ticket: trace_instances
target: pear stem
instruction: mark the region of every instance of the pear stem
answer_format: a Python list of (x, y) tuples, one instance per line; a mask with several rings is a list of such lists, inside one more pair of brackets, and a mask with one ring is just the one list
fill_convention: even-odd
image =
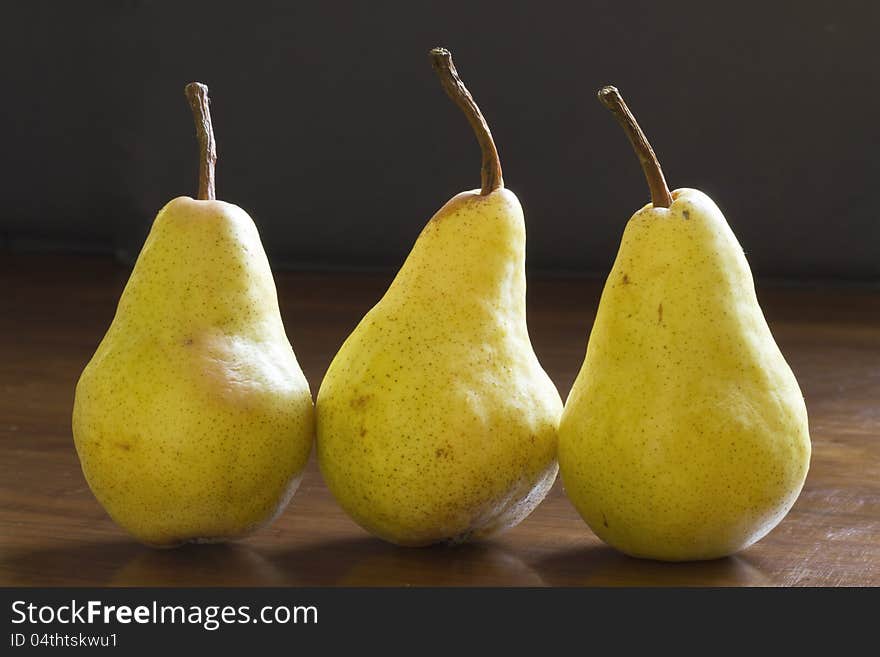
[(430, 50), (432, 65), (439, 77), (443, 88), (456, 105), (463, 111), (474, 131), (482, 152), (481, 187), (481, 195), (487, 195), (494, 191), (503, 187), (503, 179), (499, 155), (487, 123), (473, 98), (461, 80), (453, 63), (450, 51), (440, 47)]
[(668, 208), (673, 201), (660, 164), (652, 148), (645, 135), (617, 89), (613, 86), (605, 86), (598, 91), (598, 98), (613, 114), (628, 136), (639, 159), (650, 189), (653, 207), (659, 207)]
[(185, 94), (190, 104), (195, 122), (196, 132), (199, 145), (199, 185), (197, 199), (202, 200), (215, 200), (215, 169), (217, 158), (216, 148), (209, 106), (208, 86), (197, 82), (191, 82), (185, 86)]

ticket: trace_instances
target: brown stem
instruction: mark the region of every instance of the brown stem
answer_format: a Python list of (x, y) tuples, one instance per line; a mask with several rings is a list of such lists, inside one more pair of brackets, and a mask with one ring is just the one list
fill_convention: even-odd
[(185, 94), (190, 104), (194, 117), (197, 137), (199, 144), (199, 186), (197, 199), (202, 200), (215, 200), (215, 167), (217, 159), (216, 148), (209, 107), (208, 89), (206, 85), (196, 82), (192, 82), (185, 86)]
[(487, 195), (503, 186), (502, 170), (498, 153), (488, 125), (473, 98), (461, 80), (453, 63), (451, 54), (446, 48), (433, 48), (430, 52), (433, 67), (440, 78), (442, 86), (448, 95), (465, 114), (475, 133), (482, 152), (481, 180), (482, 184), (481, 195)]
[(630, 140), (640, 161), (650, 189), (653, 206), (668, 208), (673, 201), (658, 160), (649, 142), (617, 89), (612, 86), (605, 86), (600, 89), (598, 93), (599, 100), (611, 111), (626, 133)]

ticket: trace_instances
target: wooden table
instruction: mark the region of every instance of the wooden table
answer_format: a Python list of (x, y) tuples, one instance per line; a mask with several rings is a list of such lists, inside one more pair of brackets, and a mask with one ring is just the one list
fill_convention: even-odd
[[(128, 271), (104, 257), (0, 255), (0, 585), (575, 585), (880, 585), (880, 289), (763, 286), (758, 292), (771, 326), (805, 393), (811, 420), (813, 461), (805, 489), (791, 513), (767, 538), (735, 557), (704, 563), (666, 564), (626, 558), (600, 543), (577, 515), (558, 484), (543, 504), (520, 526), (485, 544), (417, 549), (398, 548), (372, 538), (351, 521), (333, 501), (312, 463), (291, 505), (273, 525), (250, 538), (231, 544), (155, 550), (134, 543), (109, 520), (86, 486), (72, 443), (70, 417), (75, 382), (111, 319)], [(339, 344), (386, 288), (391, 275), (292, 273), (277, 274), (282, 310), (292, 343), (314, 392)], [(534, 279), (529, 290), (530, 330), (537, 354), (565, 397), (581, 363), (601, 284), (587, 279)]]

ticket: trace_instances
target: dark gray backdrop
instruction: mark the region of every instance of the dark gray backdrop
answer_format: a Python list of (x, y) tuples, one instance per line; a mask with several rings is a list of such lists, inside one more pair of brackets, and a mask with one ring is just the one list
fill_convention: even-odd
[(456, 192), (479, 186), (479, 152), (467, 123), (442, 92), (428, 63), (427, 49), (446, 44), (492, 127), (501, 154), (506, 183), (523, 201), (529, 231), (528, 258), (532, 269), (604, 273), (611, 264), (625, 221), (649, 196), (630, 145), (594, 95), (601, 83), (614, 83), (623, 91), (655, 146), (672, 187), (695, 186), (715, 198), (741, 240), (756, 272), (764, 277), (880, 279), (880, 218), (876, 193), (880, 99), (879, 4), (870, 2), (553, 2), (246, 2), (225, 9), (220, 3), (87, 1), (4, 3), (0, 36), (0, 243), (5, 248), (115, 252), (126, 260), (135, 256), (157, 210), (173, 196), (196, 193), (196, 149), (191, 118), (181, 90), (193, 78), (210, 85), (219, 150), (218, 197), (242, 205), (255, 218), (275, 267), (397, 267), (430, 214)]

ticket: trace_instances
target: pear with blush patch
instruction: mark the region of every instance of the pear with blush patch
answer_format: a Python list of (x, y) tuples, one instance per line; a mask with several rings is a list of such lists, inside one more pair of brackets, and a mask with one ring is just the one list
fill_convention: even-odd
[(282, 324), (272, 272), (254, 222), (242, 208), (214, 199), (214, 164), (216, 159), (206, 87), (193, 82), (186, 89), (196, 120), (201, 150), (199, 198), (180, 197), (169, 202), (158, 214), (122, 294), (111, 326), (78, 381), (73, 414), (73, 433), (83, 472), (96, 498), (118, 524), (143, 543), (166, 547), (188, 542), (216, 542), (244, 536), (272, 520), (285, 506), (297, 488), (314, 439), (313, 399)]

